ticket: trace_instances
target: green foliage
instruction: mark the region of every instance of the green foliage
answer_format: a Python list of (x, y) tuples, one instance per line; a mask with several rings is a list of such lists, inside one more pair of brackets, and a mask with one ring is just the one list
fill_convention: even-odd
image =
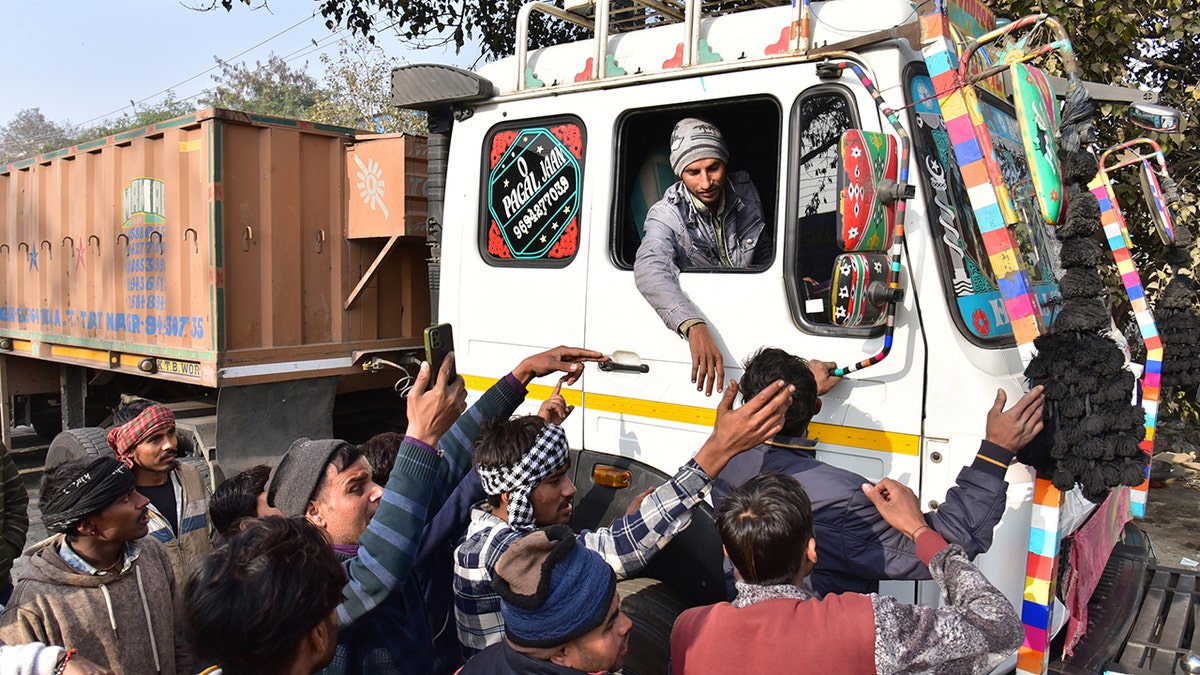
[(310, 121), (384, 133), (426, 134), (427, 130), (424, 116), (416, 111), (395, 109), (390, 103), (390, 78), (392, 69), (402, 64), (398, 58), (387, 58), (382, 48), (361, 37), (339, 40), (336, 58), (323, 53), (320, 58), (326, 69), (323, 85), (323, 95), (305, 114)]
[[(1012, 18), (1043, 11), (1059, 19), (1068, 30), (1085, 80), (1130, 86), (1159, 93), (1158, 103), (1184, 112), (1183, 133), (1167, 134), (1148, 132), (1123, 121), (1124, 105), (1107, 103), (1098, 106), (1100, 115), (1098, 146), (1102, 149), (1139, 137), (1149, 137), (1161, 145), (1180, 197), (1173, 210), (1177, 230), (1188, 226), (1194, 234), (1200, 211), (1196, 190), (1200, 179), (1200, 122), (1195, 114), (1200, 107), (1200, 90), (1196, 73), (1200, 71), (1200, 7), (1189, 0), (1145, 0), (1133, 3), (1122, 0), (995, 0), (991, 6), (998, 15)], [(1153, 304), (1173, 273), (1190, 274), (1200, 261), (1200, 252), (1192, 246), (1192, 264), (1173, 269), (1162, 260), (1165, 249), (1155, 233), (1142, 197), (1135, 166), (1117, 171), (1115, 189), (1134, 247), (1132, 252)], [(1131, 308), (1114, 269), (1106, 276), (1115, 316), (1131, 340), (1131, 347), (1145, 356)], [(1166, 419), (1198, 419), (1200, 411), (1195, 392), (1165, 392), (1160, 414)]]
[(396, 59), (388, 59), (380, 47), (361, 39), (340, 41), (337, 57), (321, 56), (327, 70), (322, 85), (306, 72), (306, 65), (295, 69), (281, 57), (272, 54), (265, 63), (231, 63), (216, 59), (221, 71), (213, 77), (215, 85), (196, 98), (181, 101), (172, 91), (155, 103), (135, 107), (132, 111), (80, 130), (69, 123), (49, 121), (37, 108), (22, 111), (0, 129), (0, 164), (92, 140), (188, 114), (203, 107), (218, 107), (251, 113), (331, 124), (382, 133), (426, 133), (424, 116), (413, 111), (396, 111), (389, 103), (391, 69), (399, 64)]
[(1164, 420), (1176, 420), (1193, 429), (1200, 429), (1200, 401), (1196, 400), (1195, 396), (1183, 391), (1169, 391), (1161, 402), (1160, 415)]
[(217, 85), (206, 92), (199, 100), (204, 107), (227, 108), (251, 113), (297, 119), (306, 118), (306, 112), (322, 99), (323, 94), (314, 78), (306, 72), (306, 68), (294, 69), (280, 56), (271, 54), (266, 63), (257, 60), (252, 68), (244, 62), (235, 64), (215, 58), (221, 72), (212, 76)]
[(178, 99), (173, 91), (169, 91), (161, 101), (137, 108), (131, 113), (124, 114), (119, 117), (107, 119), (94, 126), (79, 130), (72, 142), (77, 144), (119, 133), (132, 129), (160, 122), (193, 112), (197, 107), (194, 103)]
[(55, 122), (46, 118), (39, 108), (29, 108), (20, 111), (6, 124), (0, 127), (0, 165), (23, 159), (71, 144), (75, 128), (68, 122)]
[[(318, 0), (320, 12), (331, 30), (343, 27), (373, 43), (373, 33), (385, 25), (418, 48), (454, 43), (460, 51), (467, 41), (478, 38), (485, 58), (495, 58), (510, 55), (515, 51), (514, 41), (517, 13), (524, 0), (422, 0), (415, 2), (396, 0)], [(530, 49), (588, 36), (587, 30), (556, 19), (546, 20), (543, 14), (535, 14), (531, 20), (529, 33)], [(211, 0), (214, 7), (219, 3), (227, 11), (238, 5), (266, 4), (264, 0)], [(550, 4), (562, 7), (563, 2), (551, 0)]]

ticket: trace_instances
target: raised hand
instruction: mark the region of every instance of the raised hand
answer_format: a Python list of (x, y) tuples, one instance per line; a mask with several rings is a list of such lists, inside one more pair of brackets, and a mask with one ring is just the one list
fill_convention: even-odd
[(608, 362), (609, 357), (598, 351), (562, 346), (533, 355), (523, 360), (513, 371), (513, 376), (526, 385), (536, 378), (560, 371), (567, 374), (565, 380), (568, 385), (574, 384), (582, 374), (585, 362)]
[(1015, 453), (1032, 440), (1043, 429), (1045, 401), (1043, 393), (1044, 387), (1039, 385), (1023, 396), (1007, 411), (1003, 410), (1007, 397), (1004, 389), (998, 389), (995, 401), (987, 416), (985, 437), (988, 441), (1005, 448)]
[(422, 362), (419, 373), (407, 397), (408, 436), (435, 447), (443, 434), (449, 430), (466, 409), (466, 391), (463, 379), (459, 375), (450, 380), (450, 373), (453, 369), (454, 354), (450, 353), (443, 362), (436, 381), (430, 386), (431, 373), (428, 362)]
[(765, 388), (756, 396), (734, 411), (733, 404), (738, 392), (737, 382), (731, 379), (718, 408), (713, 432), (697, 454), (695, 460), (710, 477), (716, 477), (731, 458), (771, 438), (782, 430), (785, 413), (791, 404), (795, 387), (778, 380)]
[(568, 376), (564, 376), (559, 379), (554, 388), (551, 395), (540, 407), (538, 414), (547, 424), (551, 424), (560, 425), (571, 413), (575, 407), (567, 404), (561, 393), (561, 388)]

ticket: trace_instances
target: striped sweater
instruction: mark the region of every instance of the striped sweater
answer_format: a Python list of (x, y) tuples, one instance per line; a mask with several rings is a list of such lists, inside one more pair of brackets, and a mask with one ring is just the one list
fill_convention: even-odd
[(420, 586), (412, 571), (426, 521), (442, 507), (433, 494), (449, 494), (470, 468), (472, 445), (484, 420), (511, 415), (524, 399), (526, 390), (511, 374), (495, 384), (464, 414), (439, 442), (438, 452), (415, 439), (404, 438), (378, 509), (360, 540), (357, 556), (342, 558), (349, 577), (342, 604), (337, 607), (339, 630), (337, 652), (325, 673), (431, 673), (434, 641), (426, 618)]

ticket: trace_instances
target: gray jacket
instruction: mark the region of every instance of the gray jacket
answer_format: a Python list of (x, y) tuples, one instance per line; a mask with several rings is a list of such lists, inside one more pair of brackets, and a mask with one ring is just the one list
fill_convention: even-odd
[[(711, 212), (699, 208), (680, 180), (667, 189), (663, 197), (649, 209), (645, 223), (643, 240), (638, 250), (634, 267), (635, 283), (642, 294), (670, 329), (677, 332), (685, 320), (704, 317), (698, 308), (681, 289), (679, 279), (680, 269), (725, 267), (722, 261)], [(730, 173), (725, 189), (724, 244), (732, 269), (745, 268), (767, 262), (772, 255), (771, 234), (765, 225), (760, 195), (745, 171)]]

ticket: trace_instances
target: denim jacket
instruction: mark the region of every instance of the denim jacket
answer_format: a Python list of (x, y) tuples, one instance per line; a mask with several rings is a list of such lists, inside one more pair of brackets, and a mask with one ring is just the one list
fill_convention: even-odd
[[(699, 209), (681, 180), (667, 189), (662, 199), (651, 207), (646, 217), (644, 238), (637, 253), (634, 268), (635, 282), (639, 290), (671, 330), (678, 332), (682, 322), (704, 316), (682, 290), (679, 280), (680, 269), (724, 267), (712, 215), (707, 209)], [(730, 173), (724, 190), (725, 208), (723, 224), (724, 245), (733, 269), (743, 268), (766, 262), (771, 256), (771, 234), (765, 225), (760, 195), (745, 171)]]

